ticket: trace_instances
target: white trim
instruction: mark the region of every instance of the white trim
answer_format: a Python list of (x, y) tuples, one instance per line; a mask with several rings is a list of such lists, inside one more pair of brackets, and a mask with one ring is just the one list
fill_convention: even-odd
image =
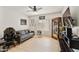
[(63, 15), (64, 13), (68, 7), (69, 6), (65, 6), (61, 14)]

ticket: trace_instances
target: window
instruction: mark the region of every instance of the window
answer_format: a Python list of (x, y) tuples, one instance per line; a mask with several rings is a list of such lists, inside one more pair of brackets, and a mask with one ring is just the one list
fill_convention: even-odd
[(21, 25), (27, 25), (27, 20), (25, 19), (21, 19), (20, 22)]
[(41, 20), (45, 19), (45, 16), (39, 16), (40, 21)]

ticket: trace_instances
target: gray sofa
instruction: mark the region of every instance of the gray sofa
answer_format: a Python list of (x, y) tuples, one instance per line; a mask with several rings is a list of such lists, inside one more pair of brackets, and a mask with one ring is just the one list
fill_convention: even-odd
[(24, 42), (25, 40), (29, 40), (28, 39), (33, 37), (34, 35), (34, 31), (26, 30), (19, 30), (21, 31), (16, 31), (17, 39), (18, 43)]

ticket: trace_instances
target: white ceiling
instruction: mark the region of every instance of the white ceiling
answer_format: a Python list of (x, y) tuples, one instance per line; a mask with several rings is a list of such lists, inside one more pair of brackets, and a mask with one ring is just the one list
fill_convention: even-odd
[[(39, 6), (43, 9), (41, 9), (36, 12), (31, 11), (30, 10), (29, 13), (27, 9), (28, 14), (30, 15), (34, 15), (43, 14), (53, 13), (57, 13), (62, 12), (63, 8), (63, 6), (58, 6), (60, 7), (54, 6)], [(30, 8), (26, 8), (28, 9)], [(38, 7), (38, 6), (37, 5), (37, 7)]]
[[(17, 10), (19, 12), (24, 13), (24, 14), (29, 16), (32, 15), (47, 14), (50, 13), (58, 13), (63, 11), (64, 6), (38, 6), (36, 7), (41, 7), (43, 9), (38, 10), (40, 11), (34, 12), (27, 6), (9, 6), (11, 7), (7, 7), (13, 9), (13, 10)], [(29, 12), (29, 10), (30, 10), (30, 11)]]

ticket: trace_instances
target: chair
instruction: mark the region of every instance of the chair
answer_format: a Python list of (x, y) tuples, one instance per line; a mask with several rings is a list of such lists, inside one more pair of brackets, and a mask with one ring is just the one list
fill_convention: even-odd
[(10, 48), (11, 45), (16, 45), (14, 44), (16, 32), (14, 28), (10, 27), (9, 27), (5, 29), (4, 32), (4, 37), (3, 37), (5, 42), (4, 45), (3, 49), (5, 49), (7, 46), (7, 49)]

